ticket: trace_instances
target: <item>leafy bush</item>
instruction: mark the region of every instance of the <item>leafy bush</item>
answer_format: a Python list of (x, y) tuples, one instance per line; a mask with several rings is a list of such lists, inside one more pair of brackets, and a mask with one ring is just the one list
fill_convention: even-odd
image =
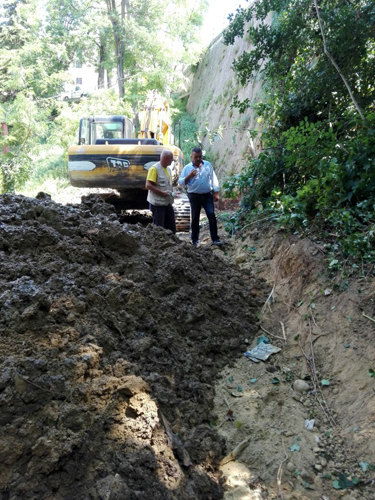
[(6, 122), (8, 129), (8, 134), (3, 136), (0, 132), (0, 192), (10, 192), (20, 187), (29, 177), (33, 169), (33, 158), (39, 151), (41, 138), (45, 135), (47, 128), (47, 118), (49, 111), (45, 106), (39, 105), (31, 98), (23, 93), (19, 93), (10, 105), (0, 105), (0, 122)]
[(269, 146), (256, 158), (251, 160), (246, 168), (239, 174), (228, 178), (224, 184), (226, 195), (230, 197), (242, 196), (242, 206), (250, 210), (255, 208), (259, 202), (277, 212), (279, 223), (295, 228), (309, 226), (313, 223), (329, 233), (336, 232), (342, 240), (340, 248), (345, 254), (355, 254), (371, 256), (374, 243), (375, 213), (375, 114), (368, 114), (364, 125), (356, 117), (348, 118), (344, 126), (337, 126), (335, 131), (329, 123), (310, 124), (306, 119), (297, 127), (292, 127), (282, 133), (277, 140), (269, 138)]
[[(317, 227), (329, 237), (333, 234), (337, 241), (332, 250), (348, 255), (358, 255), (370, 260), (375, 254), (374, 232), (375, 228), (375, 91), (373, 83), (375, 75), (375, 41), (373, 28), (375, 9), (373, 2), (320, 2), (320, 14), (331, 56), (338, 62), (339, 71), (324, 54), (321, 30), (314, 4), (307, 0), (288, 2), (281, 0), (260, 0), (247, 9), (238, 11), (225, 35), (226, 43), (233, 43), (235, 36), (244, 36), (247, 28), (253, 47), (249, 52), (245, 52), (233, 63), (240, 82), (245, 84), (261, 72), (267, 97), (253, 106), (265, 128), (262, 134), (263, 151), (257, 158), (251, 159), (240, 173), (227, 179), (224, 185), (227, 196), (242, 196), (242, 208), (237, 219), (245, 221), (244, 210), (252, 211), (259, 204), (276, 214), (280, 224), (299, 229)], [(232, 104), (243, 114), (251, 104), (248, 98), (241, 102), (237, 96)], [(257, 20), (246, 28), (245, 21)], [(266, 21), (272, 13), (272, 22)]]

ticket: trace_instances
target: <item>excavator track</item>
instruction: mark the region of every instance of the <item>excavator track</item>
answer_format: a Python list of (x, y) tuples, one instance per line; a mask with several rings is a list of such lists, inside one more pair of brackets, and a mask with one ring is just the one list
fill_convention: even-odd
[(173, 205), (175, 213), (176, 224), (176, 228), (177, 232), (188, 232), (190, 229), (190, 205), (188, 197), (185, 193), (181, 193), (178, 197), (176, 197)]

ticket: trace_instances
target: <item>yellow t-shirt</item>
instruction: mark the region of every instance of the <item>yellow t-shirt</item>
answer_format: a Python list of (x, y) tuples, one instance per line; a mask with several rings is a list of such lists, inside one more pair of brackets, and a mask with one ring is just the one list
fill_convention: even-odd
[[(148, 172), (147, 179), (148, 180), (155, 183), (157, 182), (157, 170), (154, 166), (150, 168)], [(169, 173), (167, 168), (162, 167), (164, 171), (168, 178), (169, 178)]]

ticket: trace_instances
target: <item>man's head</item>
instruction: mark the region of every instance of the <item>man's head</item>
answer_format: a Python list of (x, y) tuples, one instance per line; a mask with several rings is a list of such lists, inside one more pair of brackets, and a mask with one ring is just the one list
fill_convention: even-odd
[(191, 158), (192, 162), (194, 166), (198, 167), (201, 165), (202, 161), (202, 155), (203, 157), (202, 149), (197, 147), (192, 149)]
[(163, 150), (160, 157), (160, 164), (165, 168), (171, 165), (173, 161), (173, 153), (169, 150)]

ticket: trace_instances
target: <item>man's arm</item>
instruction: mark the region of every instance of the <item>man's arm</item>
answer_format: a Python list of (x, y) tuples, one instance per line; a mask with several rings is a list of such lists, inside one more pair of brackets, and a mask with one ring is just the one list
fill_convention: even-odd
[(171, 193), (168, 191), (164, 191), (156, 187), (157, 177), (158, 176), (156, 168), (153, 165), (148, 172), (146, 181), (145, 188), (161, 196), (166, 197)]
[(170, 191), (164, 191), (156, 187), (156, 183), (150, 180), (146, 180), (145, 188), (161, 196), (167, 197), (171, 194)]
[(220, 197), (219, 192), (220, 188), (218, 180), (215, 172), (212, 166), (211, 167), (211, 180), (213, 188), (213, 195), (214, 201), (219, 201)]
[(192, 169), (189, 174), (190, 167), (186, 166), (182, 171), (178, 181), (178, 184), (183, 187), (187, 185), (190, 180), (197, 175), (197, 169)]

